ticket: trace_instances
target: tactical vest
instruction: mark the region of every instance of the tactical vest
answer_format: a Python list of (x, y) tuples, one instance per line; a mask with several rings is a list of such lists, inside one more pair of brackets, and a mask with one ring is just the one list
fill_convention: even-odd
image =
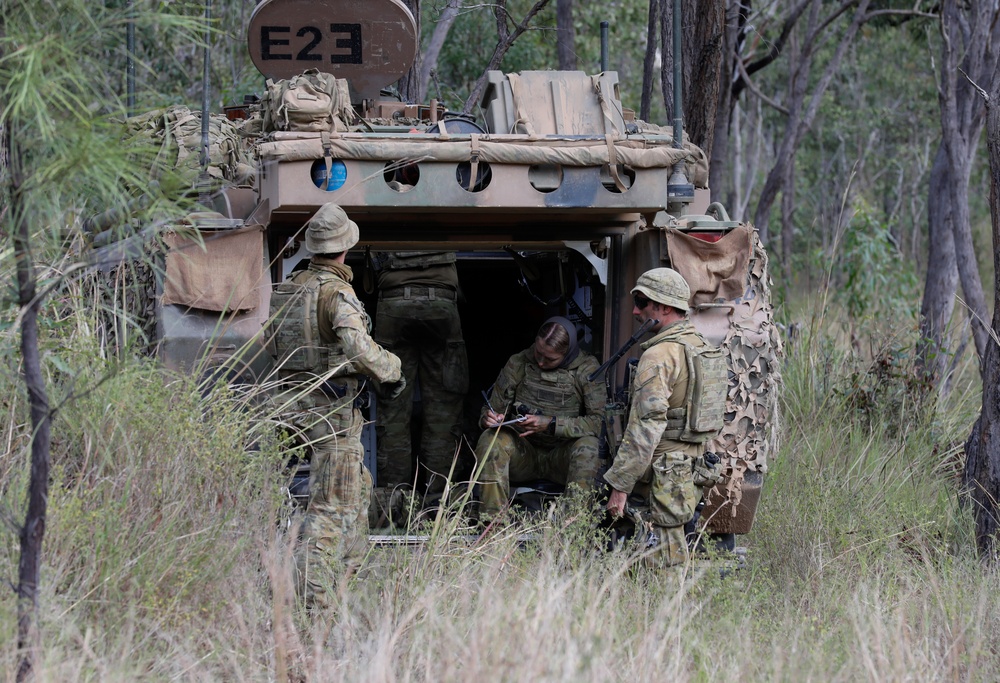
[(684, 349), (688, 372), (688, 390), (682, 407), (667, 410), (667, 427), (664, 433), (665, 438), (688, 443), (703, 444), (716, 437), (724, 426), (725, 403), (728, 390), (728, 365), (722, 349), (710, 345), (694, 332), (687, 330), (666, 337), (661, 341), (681, 344)]
[(443, 252), (405, 251), (403, 252), (387, 252), (382, 266), (391, 270), (422, 268), (456, 263), (456, 253), (451, 251)]
[(582, 398), (577, 391), (574, 374), (570, 370), (562, 369), (534, 372), (525, 367), (525, 376), (516, 389), (515, 404), (526, 406), (533, 414), (552, 415), (557, 417), (579, 417), (582, 413), (583, 405)]
[(299, 373), (307, 373), (313, 376), (324, 375), (334, 377), (351, 375), (349, 360), (339, 340), (328, 344), (321, 339), (318, 316), (318, 301), (320, 290), (324, 285), (336, 288), (338, 292), (348, 286), (346, 282), (330, 273), (312, 270), (297, 274), (292, 280), (277, 285), (271, 295), (269, 327), (271, 332), (268, 339), (271, 352), (276, 361), (280, 376), (284, 378)]

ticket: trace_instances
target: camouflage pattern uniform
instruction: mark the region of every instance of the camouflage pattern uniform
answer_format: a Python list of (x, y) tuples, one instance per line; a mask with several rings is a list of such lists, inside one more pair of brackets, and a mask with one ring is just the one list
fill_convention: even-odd
[[(387, 385), (401, 383), (400, 360), (375, 343), (370, 335), (371, 322), (351, 285), (353, 276), (351, 267), (334, 260), (314, 255), (308, 268), (295, 274), (290, 281), (298, 286), (317, 279), (321, 281), (316, 302), (316, 313), (320, 339), (328, 354), (328, 372), (324, 391), (317, 388), (317, 375), (278, 371), (284, 385), (277, 399), (290, 409), (289, 419), (312, 447), (308, 503), (302, 529), (302, 541), (296, 551), (299, 594), (311, 605), (324, 606), (330, 603), (327, 594), (340, 577), (358, 566), (366, 551), (368, 527), (367, 514), (371, 490), (371, 476), (363, 465), (363, 449), (360, 439), (364, 418), (356, 403), (365, 376)], [(337, 206), (337, 218), (348, 219)], [(351, 247), (358, 239), (355, 225)], [(324, 205), (313, 220), (319, 218), (328, 205)]]
[(512, 414), (514, 407), (523, 405), (536, 414), (555, 416), (554, 429), (548, 434), (537, 433), (523, 438), (512, 428), (486, 429), (479, 438), (476, 449), (477, 461), (483, 465), (478, 479), (481, 485), (481, 514), (487, 518), (495, 515), (506, 505), (510, 495), (510, 482), (542, 478), (586, 490), (594, 490), (600, 466), (599, 442), (606, 399), (604, 387), (586, 378), (600, 366), (592, 355), (581, 353), (565, 368), (543, 370), (538, 367), (533, 346), (509, 358), (495, 383), (491, 399), (494, 409)]
[(378, 486), (383, 487), (412, 482), (413, 446), (411, 442), (411, 424), (414, 388), (419, 380), (423, 412), (419, 463), (425, 469), (420, 475), (429, 492), (441, 492), (463, 433), (462, 418), (464, 397), (468, 389), (468, 363), (457, 304), (459, 286), (454, 252), (401, 252), (387, 255), (379, 273), (379, 298), (374, 336), (378, 343), (399, 356), (407, 383), (403, 392), (393, 399), (380, 399), (377, 420), (378, 448)]
[(657, 549), (652, 563), (658, 566), (668, 566), (684, 562), (688, 554), (683, 525), (691, 518), (703, 492), (694, 482), (694, 460), (705, 451), (704, 444), (688, 443), (677, 440), (680, 429), (670, 429), (667, 411), (685, 407), (689, 387), (689, 371), (682, 340), (697, 348), (709, 344), (685, 318), (664, 327), (651, 339), (641, 344), (643, 351), (632, 381), (629, 419), (613, 465), (604, 475), (604, 480), (616, 490), (644, 495), (649, 505), (651, 529)]

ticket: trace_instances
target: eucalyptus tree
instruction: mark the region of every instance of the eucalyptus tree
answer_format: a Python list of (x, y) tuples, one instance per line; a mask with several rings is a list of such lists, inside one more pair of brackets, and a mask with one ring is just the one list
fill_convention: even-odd
[(771, 238), (773, 211), (780, 198), (780, 250), (786, 275), (790, 274), (797, 208), (798, 154), (805, 139), (814, 133), (814, 125), (828, 103), (827, 94), (837, 80), (862, 28), (878, 22), (895, 22), (896, 27), (913, 18), (934, 18), (920, 3), (901, 8), (879, 0), (843, 0), (832, 4), (818, 0), (799, 0), (789, 3), (731, 2), (726, 12), (725, 57), (719, 77), (731, 85), (719, 90), (720, 115), (716, 117), (711, 158), (714, 197), (718, 199), (736, 189), (737, 171), (731, 161), (738, 151), (731, 145), (730, 136), (737, 128), (739, 110), (765, 109), (773, 112), (774, 141), (767, 141), (774, 151), (766, 162), (765, 180), (758, 194), (753, 218), (765, 242)]
[(556, 28), (557, 32), (556, 41), (559, 70), (576, 70), (577, 66), (576, 37), (576, 31), (573, 17), (574, 13), (574, 0), (557, 0), (556, 19)]
[(988, 342), (988, 313), (972, 236), (969, 209), (969, 180), (985, 119), (985, 108), (979, 84), (988, 82), (997, 64), (1000, 45), (1000, 9), (995, 2), (976, 0), (965, 3), (947, 0), (943, 3), (940, 23), (942, 52), (938, 80), (941, 138), (931, 175), (929, 202), (928, 264), (921, 315), (921, 338), (920, 357), (927, 382), (947, 388), (948, 349), (943, 336), (952, 317), (959, 282), (964, 293), (976, 349), (981, 360), (984, 356)]
[[(20, 328), (19, 353), (8, 355), (2, 372), (22, 375), (25, 396), (10, 399), (28, 403), (27, 423), (22, 427), (30, 450), (30, 472), (24, 521), (16, 524), (21, 549), (16, 588), (18, 611), (19, 680), (31, 674), (41, 637), (37, 628), (50, 466), (50, 441), (58, 406), (87, 387), (72, 387), (73, 359), (60, 357), (45, 331), (57, 326), (46, 298), (88, 264), (66, 246), (82, 242), (80, 216), (115, 208), (125, 213), (137, 188), (144, 188), (149, 196), (147, 216), (168, 215), (177, 209), (172, 203), (150, 190), (150, 168), (156, 165), (152, 150), (126, 149), (121, 143), (122, 133), (125, 26), (132, 21), (138, 30), (165, 30), (190, 39), (202, 23), (200, 9), (193, 14), (153, 12), (144, 5), (96, 3), (85, 0), (46, 0), (38, 2), (0, 1), (0, 127), (3, 153), (0, 174), (0, 253), (4, 254), (0, 279), (16, 309), (15, 324)], [(62, 380), (57, 388), (51, 379), (55, 367)]]
[(680, 116), (684, 122), (684, 132), (691, 141), (700, 147), (711, 158), (722, 77), (722, 66), (725, 56), (725, 0), (681, 0), (680, 12), (681, 40), (681, 72), (682, 114), (674, 111), (675, 51), (674, 13), (676, 0), (650, 0), (646, 33), (646, 57), (644, 61), (642, 99), (640, 110), (642, 118), (648, 118), (651, 111), (651, 99), (657, 53), (661, 56), (659, 74), (661, 93), (667, 120), (672, 121)]
[[(988, 344), (984, 351), (982, 368), (983, 380), (982, 411), (965, 445), (966, 459), (963, 479), (972, 502), (976, 521), (976, 543), (982, 557), (993, 564), (999, 559), (998, 544), (1000, 537), (1000, 441), (1000, 277), (994, 279), (993, 313)], [(991, 213), (993, 266), (995, 273), (1000, 273), (1000, 62), (994, 67), (989, 94), (983, 92), (987, 113), (987, 144), (991, 179), (989, 200)]]
[(452, 26), (458, 17), (464, 5), (464, 0), (447, 0), (445, 6), (435, 13), (429, 22), (434, 25), (426, 45), (422, 50), (421, 61), (419, 69), (419, 87), (417, 95), (417, 101), (428, 101), (430, 91), (429, 87), (432, 76), (436, 76), (438, 60)]
[[(419, 49), (413, 63), (408, 70), (400, 79), (398, 83), (401, 98), (407, 102), (419, 102), (422, 94), (421, 89), (421, 68), (422, 56)], [(414, 19), (417, 37), (421, 36), (421, 0), (403, 0), (403, 4), (407, 7)]]
[(536, 0), (520, 19), (508, 11), (508, 0), (494, 0), (493, 11), (496, 21), (497, 40), (488, 62), (479, 78), (475, 81), (463, 107), (462, 112), (468, 114), (478, 105), (486, 84), (488, 70), (498, 69), (504, 56), (516, 40), (530, 27), (535, 16), (548, 4), (549, 0)]

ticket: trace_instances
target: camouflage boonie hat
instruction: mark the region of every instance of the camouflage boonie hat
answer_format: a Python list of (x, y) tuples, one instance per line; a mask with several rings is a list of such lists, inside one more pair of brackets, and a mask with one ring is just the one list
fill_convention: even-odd
[(663, 267), (649, 270), (640, 275), (635, 286), (631, 291), (632, 293), (639, 292), (652, 300), (678, 309), (685, 312), (689, 310), (690, 292), (689, 286), (682, 276), (676, 271), (670, 268)]
[(359, 232), (358, 227), (354, 221), (350, 220), (345, 212), (338, 204), (328, 203), (320, 207), (316, 213), (307, 224), (306, 235), (306, 248), (313, 254), (333, 254), (345, 251), (356, 245), (359, 240)]

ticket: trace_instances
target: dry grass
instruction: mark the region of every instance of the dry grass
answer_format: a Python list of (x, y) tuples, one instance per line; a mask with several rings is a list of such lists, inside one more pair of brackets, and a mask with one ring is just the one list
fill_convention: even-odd
[[(645, 571), (628, 552), (604, 553), (583, 510), (565, 509), (536, 529), (536, 541), (520, 542), (517, 527), (504, 528), (472, 544), (458, 540), (458, 521), (444, 517), (427, 547), (373, 549), (364, 572), (343, 585), (334, 611), (319, 616), (302, 612), (293, 598), (289, 508), (281, 495), (281, 449), (255, 407), (221, 387), (207, 394), (185, 378), (172, 378), (137, 361), (119, 368), (109, 380), (94, 386), (105, 366), (85, 339), (77, 338), (66, 351), (53, 331), (47, 357), (53, 394), (94, 387), (61, 409), (54, 426), (49, 526), (45, 541), (38, 680), (433, 681), (501, 680), (842, 681), (989, 681), (1000, 668), (994, 647), (1000, 627), (1000, 593), (996, 571), (981, 566), (972, 549), (970, 514), (957, 505), (951, 462), (971, 423), (978, 398), (973, 381), (931, 411), (915, 411), (898, 376), (861, 409), (849, 398), (851, 382), (866, 369), (820, 338), (795, 345), (788, 358), (784, 450), (772, 463), (755, 529), (739, 541), (748, 548), (748, 567), (723, 579), (712, 565), (699, 564), (668, 573)], [(22, 516), (29, 449), (23, 393), (13, 372), (3, 378), (0, 504), (8, 521)], [(0, 672), (13, 681), (16, 600), (11, 591), (0, 605)], [(17, 576), (17, 535), (7, 529), (0, 551), (0, 573), (12, 581)]]

